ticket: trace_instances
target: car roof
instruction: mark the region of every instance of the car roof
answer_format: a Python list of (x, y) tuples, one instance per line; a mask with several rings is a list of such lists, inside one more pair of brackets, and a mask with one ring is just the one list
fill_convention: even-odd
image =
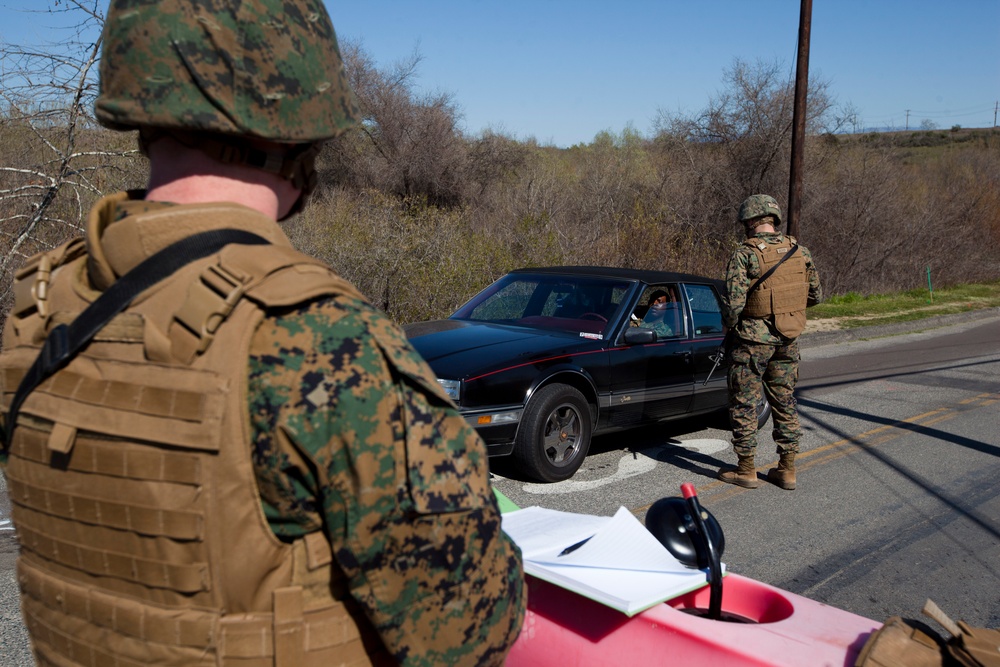
[(678, 282), (712, 284), (722, 290), (723, 280), (676, 272), (670, 272), (612, 267), (590, 266), (552, 266), (548, 267), (522, 268), (511, 271), (512, 274), (543, 274), (577, 276), (604, 277), (632, 280), (637, 280), (647, 283)]

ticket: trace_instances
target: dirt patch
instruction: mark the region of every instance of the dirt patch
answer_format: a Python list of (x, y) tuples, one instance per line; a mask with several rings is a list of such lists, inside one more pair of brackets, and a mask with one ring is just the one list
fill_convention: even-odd
[(837, 331), (841, 329), (840, 318), (824, 318), (822, 319), (808, 319), (803, 333), (811, 333)]

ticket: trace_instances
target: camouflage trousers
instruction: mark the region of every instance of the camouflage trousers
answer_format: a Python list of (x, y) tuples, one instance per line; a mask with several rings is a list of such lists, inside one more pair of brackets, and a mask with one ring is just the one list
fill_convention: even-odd
[(797, 452), (800, 435), (800, 428), (795, 399), (793, 393), (797, 382), (800, 354), (797, 342), (778, 346), (738, 340), (731, 350), (728, 383), (730, 402), (730, 420), (733, 433), (732, 442), (735, 453), (739, 455), (754, 454), (757, 446), (757, 428), (756, 407), (763, 392), (772, 409), (773, 437), (779, 454), (783, 452)]

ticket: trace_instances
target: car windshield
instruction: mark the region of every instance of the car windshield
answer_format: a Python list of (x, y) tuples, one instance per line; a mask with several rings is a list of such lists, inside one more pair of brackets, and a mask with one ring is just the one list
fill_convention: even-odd
[(452, 315), (452, 319), (457, 319), (514, 325), (573, 333), (588, 337), (603, 338), (611, 324), (616, 320), (623, 301), (633, 286), (629, 281), (595, 277), (522, 274), (509, 274), (476, 296)]

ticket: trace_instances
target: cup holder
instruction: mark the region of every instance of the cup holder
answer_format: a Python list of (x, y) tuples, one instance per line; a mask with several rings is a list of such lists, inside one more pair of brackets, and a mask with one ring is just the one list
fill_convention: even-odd
[[(726, 622), (762, 624), (779, 622), (788, 619), (794, 612), (794, 605), (777, 590), (761, 584), (753, 580), (732, 576), (723, 577), (723, 587), (721, 621)], [(707, 617), (710, 597), (710, 588), (706, 586), (668, 601), (671, 607), (688, 614)]]

